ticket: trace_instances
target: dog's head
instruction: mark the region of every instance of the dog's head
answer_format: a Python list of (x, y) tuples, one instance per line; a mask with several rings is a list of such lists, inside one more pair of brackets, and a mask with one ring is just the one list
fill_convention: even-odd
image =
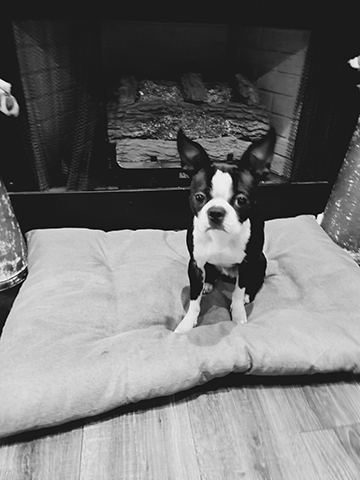
[(191, 177), (190, 196), (190, 204), (192, 211), (197, 218), (197, 227), (204, 232), (210, 230), (221, 230), (227, 233), (231, 233), (239, 229), (239, 225), (246, 221), (249, 217), (254, 200), (254, 196), (258, 183), (267, 175), (272, 160), (276, 138), (275, 128), (270, 128), (269, 132), (262, 138), (251, 145), (239, 160), (230, 165), (224, 164), (215, 166), (202, 146), (198, 143), (186, 137), (182, 130), (179, 130), (177, 138), (177, 146), (183, 170)]

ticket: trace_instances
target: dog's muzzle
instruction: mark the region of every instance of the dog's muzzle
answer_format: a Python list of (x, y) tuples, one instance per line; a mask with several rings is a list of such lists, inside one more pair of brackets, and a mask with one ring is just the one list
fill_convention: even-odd
[(210, 226), (213, 228), (223, 228), (223, 222), (227, 212), (226, 211), (224, 207), (220, 206), (213, 206), (208, 209), (207, 214)]

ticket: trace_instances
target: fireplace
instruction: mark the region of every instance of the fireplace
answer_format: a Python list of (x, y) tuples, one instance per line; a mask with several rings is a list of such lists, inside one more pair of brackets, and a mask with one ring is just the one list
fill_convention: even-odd
[[(239, 156), (249, 143), (264, 133), (270, 124), (275, 126), (278, 138), (270, 180), (285, 182), (333, 181), (340, 166), (357, 117), (356, 88), (347, 69), (347, 59), (356, 54), (349, 38), (342, 38), (341, 45), (337, 45), (331, 33), (308, 28), (273, 27), (269, 21), (251, 26), (222, 20), (217, 23), (213, 17), (210, 21), (200, 22), (187, 21), (129, 20), (102, 18), (83, 21), (68, 19), (13, 20), (3, 35), (12, 40), (7, 78), (11, 82), (22, 107), (22, 115), (8, 134), (9, 160), (3, 174), (11, 190), (92, 190), (185, 187), (189, 180), (181, 173), (175, 147), (175, 132), (181, 126), (188, 135), (204, 144), (217, 161), (228, 161)], [(237, 96), (237, 82), (249, 82), (256, 100)], [(184, 85), (198, 83), (203, 98), (184, 98)], [(123, 92), (133, 92), (133, 99), (125, 98)], [(23, 168), (18, 169), (20, 157)]]
[(202, 144), (214, 160), (219, 162), (240, 156), (249, 145), (267, 132), (270, 123), (274, 125), (278, 134), (277, 148), (271, 171), (279, 177), (287, 178), (289, 157), (287, 151), (290, 127), (309, 41), (309, 31), (210, 24), (151, 23), (108, 21), (102, 24), (103, 71), (109, 95), (107, 102), (107, 131), (110, 144), (114, 147), (115, 162), (120, 168), (118, 175), (123, 184), (136, 182), (136, 176), (148, 185), (159, 180), (159, 171), (167, 170), (167, 178), (161, 179), (174, 184), (187, 182), (180, 169), (175, 140), (178, 127), (184, 128), (185, 133)]

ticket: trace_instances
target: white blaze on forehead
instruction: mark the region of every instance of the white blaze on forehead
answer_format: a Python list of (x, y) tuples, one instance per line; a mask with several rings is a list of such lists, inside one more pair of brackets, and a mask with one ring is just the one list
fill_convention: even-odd
[(233, 185), (232, 178), (230, 174), (222, 171), (221, 170), (217, 170), (212, 179), (212, 187), (211, 192), (212, 198), (222, 198), (228, 202), (233, 195)]

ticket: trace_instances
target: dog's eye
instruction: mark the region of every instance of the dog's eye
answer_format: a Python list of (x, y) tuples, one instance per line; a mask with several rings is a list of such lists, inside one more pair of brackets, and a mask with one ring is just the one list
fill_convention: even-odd
[(248, 201), (247, 197), (243, 194), (239, 194), (235, 199), (234, 203), (236, 207), (241, 207), (247, 204), (248, 202)]
[(199, 192), (197, 193), (196, 193), (194, 197), (195, 197), (195, 199), (199, 204), (203, 203), (206, 199), (206, 197), (204, 193), (200, 192)]

